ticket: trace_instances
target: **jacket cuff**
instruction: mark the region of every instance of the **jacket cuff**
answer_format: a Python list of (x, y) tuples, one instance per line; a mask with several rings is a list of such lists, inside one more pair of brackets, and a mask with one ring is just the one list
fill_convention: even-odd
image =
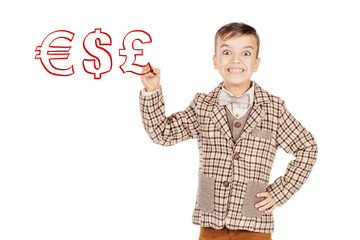
[(284, 204), (287, 200), (283, 194), (281, 193), (281, 189), (278, 185), (280, 181), (279, 181), (281, 177), (280, 177), (277, 179), (271, 184), (267, 186), (266, 190), (270, 195), (273, 200), (278, 207), (279, 207)]
[[(148, 94), (143, 95), (143, 89), (139, 91), (139, 96), (140, 104), (142, 108), (148, 107), (152, 107), (159, 104), (159, 102), (162, 97), (162, 87), (160, 84), (160, 88), (152, 92), (151, 93), (153, 94), (146, 95)], [(147, 92), (149, 93), (151, 92)]]

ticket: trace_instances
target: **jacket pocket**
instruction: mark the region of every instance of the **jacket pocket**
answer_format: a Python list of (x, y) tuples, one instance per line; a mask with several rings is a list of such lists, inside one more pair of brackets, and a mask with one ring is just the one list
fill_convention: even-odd
[(242, 215), (246, 216), (247, 217), (261, 217), (263, 213), (259, 211), (255, 206), (255, 204), (260, 202), (264, 200), (265, 198), (266, 197), (262, 197), (260, 198), (255, 195), (260, 192), (266, 192), (267, 183), (258, 182), (250, 181), (250, 179), (247, 183), (246, 192), (245, 191), (244, 201), (242, 207)]
[(214, 190), (215, 180), (214, 178), (202, 175), (199, 175), (198, 196), (198, 207), (201, 211), (209, 213), (213, 213), (214, 211)]
[(253, 136), (262, 138), (267, 139), (271, 139), (273, 135), (274, 134), (270, 131), (258, 129), (253, 129), (251, 132), (251, 133)]

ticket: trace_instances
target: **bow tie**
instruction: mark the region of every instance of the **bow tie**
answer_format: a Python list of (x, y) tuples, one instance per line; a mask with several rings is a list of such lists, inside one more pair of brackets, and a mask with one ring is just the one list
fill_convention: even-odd
[(219, 105), (227, 105), (231, 103), (237, 103), (239, 104), (241, 108), (248, 108), (249, 106), (249, 102), (250, 98), (249, 94), (245, 94), (237, 97), (233, 96), (231, 96), (226, 92), (222, 89), (220, 90), (219, 99)]

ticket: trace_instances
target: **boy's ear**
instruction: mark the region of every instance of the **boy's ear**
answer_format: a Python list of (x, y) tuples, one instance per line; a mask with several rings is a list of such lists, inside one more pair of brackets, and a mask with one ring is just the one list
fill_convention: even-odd
[(258, 58), (255, 60), (256, 64), (255, 62), (255, 67), (254, 71), (255, 73), (258, 69), (260, 62), (260, 58)]
[(216, 57), (215, 53), (213, 56), (214, 68), (217, 69), (218, 69), (216, 58)]

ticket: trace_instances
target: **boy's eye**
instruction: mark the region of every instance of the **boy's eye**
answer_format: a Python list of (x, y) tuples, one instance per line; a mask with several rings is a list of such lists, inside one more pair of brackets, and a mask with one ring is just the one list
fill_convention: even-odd
[(226, 50), (222, 52), (224, 53), (223, 54), (227, 55), (230, 54), (230, 51)]
[(245, 51), (244, 54), (246, 56), (250, 56), (252, 54), (248, 51)]

